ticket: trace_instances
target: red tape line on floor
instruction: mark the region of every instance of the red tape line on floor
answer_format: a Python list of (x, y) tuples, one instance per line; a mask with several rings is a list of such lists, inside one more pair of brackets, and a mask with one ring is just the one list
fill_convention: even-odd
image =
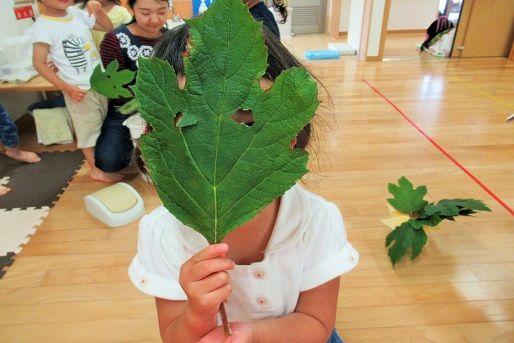
[(404, 119), (422, 135), (434, 145), (437, 149), (457, 166), (465, 173), (503, 207), (514, 217), (514, 210), (511, 208), (503, 201), (491, 190), (474, 175), (465, 167), (452, 156), (431, 137), (426, 133), (411, 120), (401, 109), (388, 98), (379, 90), (368, 82), (367, 80), (363, 80), (372, 90), (380, 96), (396, 110)]

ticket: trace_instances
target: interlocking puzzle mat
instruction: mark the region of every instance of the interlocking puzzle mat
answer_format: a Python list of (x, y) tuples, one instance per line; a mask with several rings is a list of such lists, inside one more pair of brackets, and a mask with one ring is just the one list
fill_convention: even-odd
[(67, 186), (83, 162), (83, 156), (81, 151), (66, 151), (64, 152), (47, 152), (39, 154), (41, 158), (40, 162), (33, 164), (28, 164), (13, 160), (1, 154), (0, 159), (0, 184), (12, 188), (10, 192), (0, 197), (0, 279), (6, 274), (6, 268), (12, 264), (15, 256), (29, 240), (48, 213), (49, 209), (55, 202)]
[(4, 268), (9, 266), (14, 262), (13, 257), (14, 257), (14, 253), (10, 252), (5, 255), (1, 256), (0, 257), (0, 279), (4, 276), (5, 272)]
[(5, 209), (0, 210), (0, 256), (3, 256), (10, 252), (19, 253), (21, 250), (21, 245), (27, 243), (30, 238), (30, 236), (34, 234), (37, 228), (48, 214), (49, 207), (44, 207), (40, 209), (29, 208), (24, 210), (14, 209), (9, 211), (3, 210)]
[(8, 193), (0, 197), (0, 209), (5, 209), (10, 210), (16, 208), (24, 209), (27, 208), (36, 208), (51, 207), (58, 197), (62, 192), (84, 161), (81, 150), (77, 151), (53, 152), (45, 152), (40, 154), (41, 161), (37, 163), (29, 164), (13, 160), (4, 155), (0, 155), (0, 176), (4, 182), (7, 177), (9, 182), (4, 185), (13, 189)]

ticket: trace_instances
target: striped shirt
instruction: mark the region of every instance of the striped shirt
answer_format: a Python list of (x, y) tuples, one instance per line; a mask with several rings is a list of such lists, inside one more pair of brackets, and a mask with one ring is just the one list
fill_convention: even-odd
[[(128, 32), (121, 27), (106, 34), (100, 46), (100, 53), (103, 64), (105, 68), (112, 60), (118, 60), (119, 64), (119, 70), (128, 69), (133, 71), (137, 71), (135, 60), (137, 60), (137, 56), (132, 56), (132, 58), (127, 54), (133, 51), (137, 51), (143, 47), (151, 49), (156, 45), (160, 37), (154, 38), (148, 38), (132, 35), (135, 39), (130, 39), (127, 34), (120, 33), (121, 30)], [(121, 105), (129, 100), (129, 98), (118, 99), (110, 100), (117, 106)], [(119, 37), (126, 38), (130, 41), (123, 40), (121, 43)]]
[[(100, 46), (100, 53), (104, 67), (108, 65), (113, 60), (117, 59), (119, 63), (119, 68), (120, 70), (129, 68), (130, 64), (128, 60), (128, 56), (124, 53), (124, 49), (121, 48), (119, 39), (117, 37), (115, 31), (111, 31), (105, 35), (105, 37)], [(139, 41), (140, 45), (147, 45), (153, 47), (156, 45), (160, 37), (156, 38), (146, 38), (139, 36), (134, 35)]]

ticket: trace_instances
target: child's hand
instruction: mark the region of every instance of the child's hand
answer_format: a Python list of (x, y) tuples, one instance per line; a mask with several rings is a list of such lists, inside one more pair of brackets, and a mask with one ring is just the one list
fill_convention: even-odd
[(87, 2), (87, 8), (88, 12), (90, 15), (92, 14), (96, 16), (102, 11), (103, 11), (102, 6), (98, 1), (94, 0), (91, 0)]
[(188, 298), (187, 305), (197, 319), (208, 319), (214, 317), (219, 310), (220, 304), (227, 299), (231, 292), (231, 287), (227, 271), (235, 268), (235, 263), (229, 259), (224, 257), (229, 247), (224, 243), (209, 246), (193, 256), (181, 266), (179, 281)]
[(202, 338), (198, 343), (250, 343), (254, 342), (254, 331), (253, 327), (251, 323), (229, 323), (232, 331), (232, 336), (226, 336), (222, 325), (217, 327)]
[(88, 92), (86, 92), (75, 86), (69, 85), (69, 87), (68, 87), (64, 90), (67, 95), (72, 98), (73, 102), (78, 103), (80, 103), (83, 99), (87, 93)]
[(48, 63), (47, 61), (47, 65), (54, 73), (58, 73), (59, 71), (59, 70), (56, 65), (55, 65), (53, 61), (49, 61)]

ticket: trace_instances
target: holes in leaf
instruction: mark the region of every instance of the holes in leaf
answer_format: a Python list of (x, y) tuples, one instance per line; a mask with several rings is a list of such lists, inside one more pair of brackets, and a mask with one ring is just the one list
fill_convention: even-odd
[(251, 110), (243, 110), (241, 109), (237, 111), (231, 116), (231, 119), (235, 121), (236, 123), (244, 125), (248, 127), (251, 127), (254, 123), (254, 119), (253, 114)]
[(184, 90), (186, 83), (186, 78), (183, 76), (178, 76), (177, 81), (178, 87), (180, 90)]
[(262, 90), (266, 92), (267, 91), (273, 86), (273, 82), (268, 79), (267, 79), (263, 77), (263, 78), (260, 79), (260, 86)]
[(178, 113), (177, 113), (174, 119), (174, 123), (175, 127), (179, 128), (179, 124), (183, 116), (184, 115), (180, 112)]

